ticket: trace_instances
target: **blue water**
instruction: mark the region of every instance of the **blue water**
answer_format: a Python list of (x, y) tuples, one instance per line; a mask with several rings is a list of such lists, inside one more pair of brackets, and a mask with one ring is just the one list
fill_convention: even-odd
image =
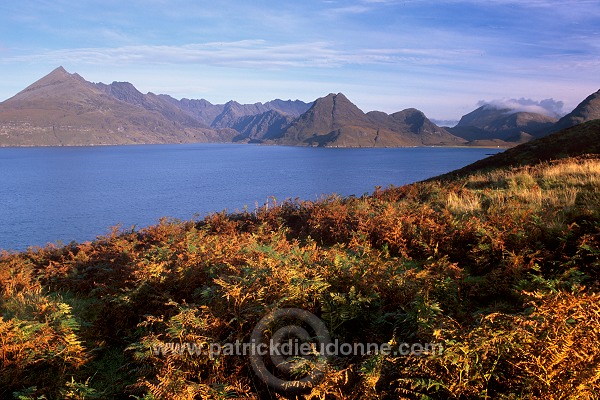
[(324, 194), (359, 195), (372, 192), (376, 186), (400, 185), (424, 179), (459, 168), (499, 150), (464, 148), (342, 149), (224, 144), (185, 144), (180, 145), (103, 146), (97, 147), (0, 148), (0, 249), (23, 250), (30, 246), (42, 246), (51, 243), (92, 240), (107, 233), (110, 227), (119, 224), (125, 229), (148, 226), (164, 216), (187, 220), (225, 209), (231, 212), (263, 205), (271, 195), (279, 202), (287, 198), (313, 200)]

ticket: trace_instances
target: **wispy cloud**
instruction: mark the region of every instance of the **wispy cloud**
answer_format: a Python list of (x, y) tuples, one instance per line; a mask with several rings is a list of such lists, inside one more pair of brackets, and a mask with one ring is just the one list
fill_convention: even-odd
[(243, 40), (230, 42), (214, 42), (173, 46), (155, 45), (126, 46), (110, 48), (79, 48), (42, 51), (32, 54), (4, 58), (2, 62), (37, 62), (60, 63), (64, 61), (99, 64), (136, 63), (175, 64), (180, 63), (251, 68), (320, 67), (341, 67), (345, 65), (399, 64), (406, 65), (435, 65), (452, 63), (459, 59), (475, 53), (465, 50), (406, 48), (369, 48), (345, 50), (336, 47), (330, 42), (314, 42), (283, 44), (272, 43), (264, 40)]
[(90, 0), (83, 2), (68, 0), (2, 0), (0, 18), (0, 73), (7, 78), (0, 88), (0, 98), (12, 94), (57, 65), (96, 80), (134, 80), (146, 90), (178, 94), (183, 97), (205, 96), (225, 100), (246, 95), (248, 100), (290, 95), (309, 100), (325, 91), (342, 91), (367, 109), (381, 109), (391, 113), (403, 107), (418, 107), (428, 115), (452, 119), (469, 112), (479, 99), (560, 98), (568, 109), (600, 86), (597, 72), (600, 67), (600, 2), (596, 0), (559, 1), (553, 0), (323, 0), (273, 2), (238, 0), (216, 2), (212, 8), (193, 0)]
[(327, 14), (331, 16), (347, 14), (361, 14), (365, 13), (370, 12), (382, 6), (386, 6), (398, 4), (400, 2), (397, 0), (361, 0), (353, 2), (342, 2), (341, 5), (335, 1), (326, 1), (327, 4), (334, 6), (324, 11), (326, 15)]
[(371, 10), (371, 7), (369, 7), (362, 5), (352, 5), (354, 6), (337, 7), (327, 10), (327, 14), (335, 15), (344, 14), (361, 14), (367, 12)]

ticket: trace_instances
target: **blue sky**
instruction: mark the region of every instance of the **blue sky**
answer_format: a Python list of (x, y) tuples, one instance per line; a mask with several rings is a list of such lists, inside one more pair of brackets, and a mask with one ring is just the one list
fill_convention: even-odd
[(71, 0), (2, 0), (0, 11), (0, 100), (5, 100), (60, 65), (94, 82), (130, 81), (142, 92), (166, 93), (178, 98), (204, 98), (213, 103), (222, 103), (232, 99), (245, 103), (262, 102), (277, 98), (311, 101), (332, 92), (343, 92), (364, 111), (381, 110), (389, 113), (412, 107), (420, 109), (430, 118), (455, 120), (484, 102), (499, 102), (511, 99), (531, 99), (523, 103), (534, 104), (548, 98), (564, 102), (563, 111), (568, 112), (587, 96), (600, 88), (600, 4), (599, 0), (561, 1), (539, 0), (405, 0), (293, 0), (217, 0), (209, 1), (173, 0)]

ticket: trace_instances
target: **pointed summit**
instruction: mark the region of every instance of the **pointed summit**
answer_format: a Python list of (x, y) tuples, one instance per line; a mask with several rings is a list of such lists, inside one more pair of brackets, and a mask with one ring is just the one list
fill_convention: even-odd
[(415, 109), (408, 109), (391, 115), (381, 112), (370, 112), (366, 114), (355, 105), (342, 93), (331, 93), (325, 97), (317, 99), (309, 110), (294, 121), (286, 131), (279, 142), (283, 144), (302, 144), (314, 146), (343, 147), (387, 147), (429, 145), (460, 144), (463, 140), (452, 135), (443, 129), (430, 122), (423, 113)]
[(24, 101), (33, 96), (45, 95), (48, 96), (57, 96), (73, 90), (78, 90), (85, 86), (90, 85), (82, 77), (76, 74), (70, 74), (61, 66), (52, 71), (47, 75), (30, 85), (10, 99), (8, 100)]
[[(142, 95), (134, 86), (128, 83), (115, 83), (110, 85), (96, 84), (87, 81), (77, 74), (71, 74), (63, 68), (59, 67), (14, 96), (0, 104), (0, 127), (8, 134), (0, 135), (0, 145), (85, 145), (108, 144), (160, 143), (223, 141), (219, 133), (208, 128), (172, 104), (153, 94)], [(233, 137), (233, 133), (224, 133), (228, 138)]]
[(324, 135), (336, 130), (346, 125), (359, 126), (368, 125), (368, 117), (358, 107), (351, 102), (341, 93), (336, 94), (330, 93), (330, 94), (315, 101), (313, 105), (307, 112), (300, 116), (290, 129), (296, 139), (302, 141), (318, 135)]
[(45, 83), (58, 82), (75, 77), (75, 74), (71, 74), (65, 70), (61, 65), (44, 77), (34, 83), (30, 87), (35, 85), (39, 83)]
[(48, 76), (52, 75), (56, 75), (60, 74), (65, 75), (69, 75), (69, 74), (65, 69), (63, 66), (60, 66), (56, 68), (48, 74)]

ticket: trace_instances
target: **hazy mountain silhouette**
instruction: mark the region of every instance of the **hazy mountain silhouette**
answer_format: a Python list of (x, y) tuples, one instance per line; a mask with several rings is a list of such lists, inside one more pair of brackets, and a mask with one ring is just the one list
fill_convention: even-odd
[(163, 94), (158, 95), (176, 106), (193, 117), (199, 120), (206, 125), (210, 126), (217, 116), (223, 112), (225, 105), (221, 104), (214, 105), (205, 99), (189, 99), (185, 98), (178, 100), (168, 95)]
[(235, 124), (237, 119), (242, 117), (258, 115), (273, 110), (287, 115), (296, 116), (300, 115), (310, 108), (311, 103), (306, 103), (299, 100), (283, 100), (277, 99), (265, 103), (243, 104), (233, 101), (223, 104), (213, 104), (204, 99), (196, 100), (186, 98), (179, 100), (167, 95), (158, 95), (176, 106), (188, 114), (201, 121), (205, 124), (214, 128), (225, 127)]

